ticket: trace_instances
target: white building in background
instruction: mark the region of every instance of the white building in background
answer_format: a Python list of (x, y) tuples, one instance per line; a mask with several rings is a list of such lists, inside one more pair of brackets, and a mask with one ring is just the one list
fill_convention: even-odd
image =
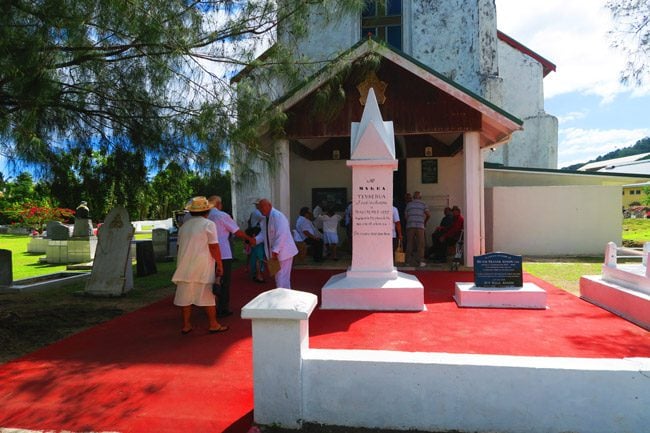
[[(301, 206), (315, 206), (322, 197), (328, 197), (341, 208), (351, 197), (351, 173), (346, 163), (350, 153), (350, 126), (360, 120), (367, 89), (373, 87), (378, 97), (383, 118), (395, 125), (396, 157), (399, 163), (394, 176), (394, 202), (399, 205), (406, 192), (420, 191), (432, 210), (432, 230), (446, 205), (460, 205), (465, 215), (466, 263), (471, 264), (473, 256), (495, 247), (508, 252), (525, 254), (528, 243), (508, 244), (499, 241), (507, 227), (497, 227), (505, 214), (516, 213), (521, 203), (512, 201), (504, 190), (490, 190), (487, 203), (485, 187), (492, 184), (501, 187), (499, 176), (513, 180), (508, 186), (542, 186), (529, 179), (526, 170), (543, 170), (552, 177), (557, 165), (557, 119), (544, 111), (543, 78), (555, 69), (555, 65), (498, 30), (494, 0), (450, 0), (433, 2), (421, 0), (391, 1), (384, 8), (373, 1), (363, 14), (345, 16), (333, 22), (326, 19), (320, 8), (314, 8), (306, 37), (295, 39), (289, 29), (278, 28), (278, 38), (295, 52), (297, 58), (311, 61), (312, 68), (304, 68), (304, 83), (297, 88), (284, 88), (281, 83), (272, 89), (278, 107), (287, 115), (286, 136), (280, 138), (262, 137), (267, 152), (274, 156), (274, 165), (242, 158), (233, 159), (233, 210), (239, 223), (244, 224), (253, 207), (253, 197), (265, 196), (294, 222)], [(601, 213), (607, 217), (582, 219), (579, 234), (588, 233), (594, 246), (620, 239), (620, 222), (612, 228), (614, 215), (611, 211), (601, 212), (591, 204), (583, 210), (590, 215)], [(335, 82), (345, 96), (330, 116), (316, 109), (321, 91)], [(571, 246), (563, 243), (535, 249), (536, 254), (572, 254)], [(573, 191), (563, 195), (557, 206), (576, 205), (571, 197), (596, 197), (598, 193)], [(519, 201), (523, 196), (533, 200), (538, 192), (546, 210), (552, 197), (540, 190), (512, 195)], [(502, 167), (517, 167), (517, 176), (483, 168), (486, 162)], [(378, 66), (372, 71), (364, 67), (369, 55), (379, 58)], [(254, 71), (245, 70), (234, 81), (247, 80), (254, 76)], [(568, 176), (549, 181), (553, 184), (572, 181)], [(565, 230), (572, 230), (573, 221), (563, 220)], [(385, 42), (381, 44), (368, 39), (368, 33)], [(589, 185), (608, 185), (612, 183), (595, 180)], [(580, 250), (579, 254), (599, 252)], [(613, 203), (618, 212), (621, 203)], [(615, 197), (609, 190), (604, 196)]]

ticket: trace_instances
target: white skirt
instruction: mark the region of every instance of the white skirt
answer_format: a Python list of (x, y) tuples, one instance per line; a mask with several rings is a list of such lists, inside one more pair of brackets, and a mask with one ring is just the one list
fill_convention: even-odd
[(324, 243), (327, 244), (338, 244), (338, 235), (337, 233), (329, 232), (325, 232), (323, 233)]
[(215, 306), (215, 297), (212, 292), (212, 283), (207, 283), (209, 284), (194, 282), (177, 282), (175, 296), (173, 303), (178, 306), (187, 306), (191, 305), (202, 306)]

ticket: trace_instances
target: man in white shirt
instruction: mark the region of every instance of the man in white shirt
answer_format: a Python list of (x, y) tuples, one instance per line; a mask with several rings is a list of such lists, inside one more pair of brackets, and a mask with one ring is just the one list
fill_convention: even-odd
[(209, 212), (207, 218), (215, 224), (217, 231), (219, 243), (221, 250), (221, 257), (223, 265), (223, 274), (218, 282), (213, 285), (213, 292), (218, 299), (217, 312), (217, 317), (226, 317), (234, 314), (229, 310), (230, 291), (230, 287), (233, 256), (229, 239), (231, 233), (244, 241), (253, 239), (248, 236), (239, 228), (237, 224), (227, 213), (222, 211), (223, 205), (221, 197), (214, 195), (208, 198), (208, 202), (212, 207)]
[(323, 239), (319, 232), (315, 227), (311, 219), (312, 213), (308, 207), (304, 207), (300, 209), (300, 215), (296, 222), (296, 230), (298, 233), (298, 237), (297, 241), (303, 242), (312, 247), (312, 252), (314, 261), (319, 262), (323, 260)]
[(291, 289), (290, 279), (293, 257), (298, 253), (287, 218), (278, 210), (273, 208), (271, 203), (268, 199), (264, 198), (257, 203), (259, 209), (266, 218), (260, 223), (261, 231), (254, 240), (258, 243), (264, 242), (265, 246), (265, 254), (268, 261), (274, 260), (279, 262), (279, 270), (275, 275), (276, 287)]

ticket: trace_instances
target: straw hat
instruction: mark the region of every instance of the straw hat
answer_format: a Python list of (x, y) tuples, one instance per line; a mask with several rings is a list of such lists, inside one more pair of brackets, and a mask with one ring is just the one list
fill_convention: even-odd
[(208, 210), (212, 207), (205, 196), (198, 196), (192, 198), (188, 204), (186, 205), (185, 209), (191, 212), (202, 212)]

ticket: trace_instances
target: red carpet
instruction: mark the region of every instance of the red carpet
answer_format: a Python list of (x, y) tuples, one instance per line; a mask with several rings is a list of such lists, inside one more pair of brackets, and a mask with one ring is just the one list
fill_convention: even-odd
[[(2, 366), (0, 374), (0, 427), (37, 430), (100, 431), (140, 433), (151, 432), (246, 432), (252, 424), (252, 372), (250, 323), (235, 316), (221, 320), (232, 328), (226, 334), (209, 335), (203, 313), (197, 310), (194, 316), (195, 330), (187, 336), (180, 335), (180, 313), (168, 299), (86, 331)], [(452, 299), (454, 281), (472, 281), (472, 273), (416, 272), (425, 287), (426, 313), (386, 313), (330, 311), (316, 310), (310, 321), (311, 348), (342, 348), (574, 357), (650, 357), (650, 333), (529, 275), (526, 279), (547, 289), (549, 310), (458, 309)], [(234, 272), (232, 307), (238, 309), (259, 293), (273, 287), (251, 283), (242, 268)], [(294, 270), (294, 289), (317, 293), (333, 271)]]

